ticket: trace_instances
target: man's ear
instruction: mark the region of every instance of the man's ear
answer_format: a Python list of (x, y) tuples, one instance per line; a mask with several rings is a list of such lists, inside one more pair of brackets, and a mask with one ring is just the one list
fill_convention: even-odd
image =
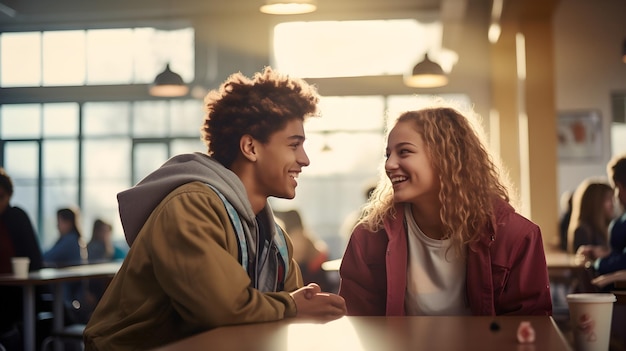
[(242, 153), (243, 157), (253, 162), (257, 160), (256, 140), (250, 135), (246, 134), (240, 138), (240, 149)]

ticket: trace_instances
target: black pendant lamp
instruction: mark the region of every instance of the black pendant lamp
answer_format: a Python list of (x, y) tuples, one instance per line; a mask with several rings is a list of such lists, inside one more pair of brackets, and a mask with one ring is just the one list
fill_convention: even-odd
[(150, 95), (160, 97), (177, 97), (186, 95), (189, 90), (188, 86), (184, 82), (181, 76), (170, 69), (169, 62), (163, 71), (157, 75), (154, 82), (149, 89)]
[(448, 79), (440, 65), (430, 60), (427, 53), (422, 61), (415, 65), (410, 76), (405, 76), (404, 81), (405, 84), (410, 87), (421, 88), (429, 88), (445, 86), (448, 82)]

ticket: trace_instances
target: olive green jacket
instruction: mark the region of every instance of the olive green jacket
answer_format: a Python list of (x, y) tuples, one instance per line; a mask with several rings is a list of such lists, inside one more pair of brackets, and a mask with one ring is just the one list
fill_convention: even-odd
[(303, 285), (300, 271), (293, 258), (293, 245), (286, 235), (290, 263), (285, 280), (284, 291), (263, 293), (251, 287), (251, 280), (239, 261), (237, 237), (223, 203), (217, 194), (204, 183), (196, 181), (178, 187), (167, 195), (152, 212), (136, 237), (126, 258), (95, 310), (84, 332), (86, 350), (142, 350), (157, 347), (197, 333), (221, 326), (279, 320), (296, 315), (296, 306), (289, 293)]

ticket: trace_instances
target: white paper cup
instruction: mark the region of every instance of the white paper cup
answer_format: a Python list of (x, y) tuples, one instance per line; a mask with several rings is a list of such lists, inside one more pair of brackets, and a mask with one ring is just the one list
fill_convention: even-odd
[(608, 293), (578, 293), (567, 295), (573, 338), (574, 347), (576, 351), (609, 351), (609, 346), (613, 305), (616, 300), (615, 295)]
[(30, 259), (29, 257), (13, 257), (12, 259), (13, 273), (16, 277), (23, 278), (27, 278), (29, 273), (29, 269)]

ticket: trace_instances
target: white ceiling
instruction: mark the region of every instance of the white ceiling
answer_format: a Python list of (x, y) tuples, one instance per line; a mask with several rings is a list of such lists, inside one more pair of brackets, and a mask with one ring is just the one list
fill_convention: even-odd
[[(112, 22), (128, 24), (168, 18), (206, 18), (232, 16), (243, 16), (258, 17), (272, 15), (261, 14), (258, 9), (263, 0), (0, 0), (0, 31), (9, 31), (60, 27), (67, 24), (82, 25), (90, 24), (95, 26)], [(340, 19), (361, 14), (387, 16), (398, 16), (409, 14), (434, 14), (446, 21), (460, 20), (464, 15), (467, 0), (318, 0), (318, 11), (303, 18), (328, 19)]]

